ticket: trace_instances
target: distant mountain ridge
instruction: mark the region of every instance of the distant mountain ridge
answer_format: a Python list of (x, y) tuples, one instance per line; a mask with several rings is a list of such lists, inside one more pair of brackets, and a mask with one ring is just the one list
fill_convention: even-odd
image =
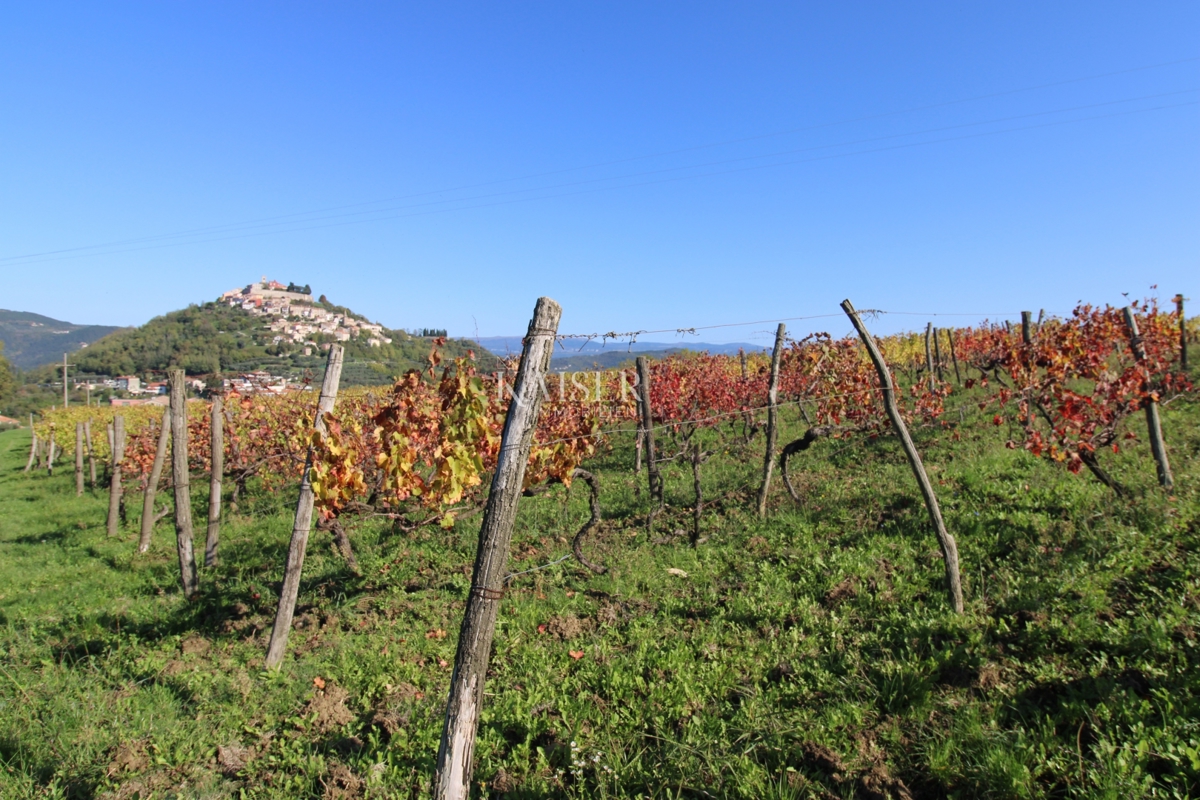
[[(769, 350), (767, 346), (742, 342), (717, 344), (682, 340), (675, 342), (638, 342), (565, 340), (555, 347), (550, 369), (555, 372), (613, 368), (638, 355), (649, 355), (660, 357), (679, 351), (707, 352), (714, 355), (736, 355), (741, 349), (748, 353)], [(481, 337), (476, 341), (495, 356), (519, 355), (522, 348), (522, 336), (506, 336), (502, 337)]]
[(36, 313), (0, 309), (0, 339), (4, 344), (3, 355), (16, 367), (26, 370), (61, 360), (64, 353), (70, 355), (90, 345), (103, 337), (120, 330), (118, 326), (82, 325), (58, 320)]

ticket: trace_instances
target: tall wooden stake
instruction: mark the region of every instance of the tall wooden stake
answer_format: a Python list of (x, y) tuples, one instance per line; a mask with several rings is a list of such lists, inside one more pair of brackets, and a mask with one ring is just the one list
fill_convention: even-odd
[(475, 739), (496, 618), (503, 589), (512, 531), (542, 397), (540, 386), (551, 356), (562, 308), (554, 301), (545, 297), (538, 299), (524, 342), (524, 349), (502, 437), (501, 448), (482, 523), (473, 576), (457, 648), (443, 731), (437, 755), (432, 790), (433, 800), (465, 800), (469, 797)]
[(50, 434), (48, 444), (48, 456), (46, 469), (48, 474), (52, 476), (56, 451), (56, 424), (51, 423), (50, 428)]
[(963, 613), (963, 603), (957, 546), (954, 538), (946, 529), (932, 485), (902, 417), (895, 399), (892, 376), (873, 338), (868, 331), (850, 301), (846, 298), (841, 306), (850, 319), (865, 345), (879, 376), (886, 412), (901, 441), (904, 451), (919, 485), (930, 517), (935, 529), (944, 561), (950, 601), (956, 613)]
[(925, 335), (925, 348), (927, 364), (928, 382), (930, 392), (934, 391), (936, 387), (931, 345), (932, 337), (932, 323), (927, 323)]
[[(1146, 399), (1143, 404), (1145, 409), (1152, 452), (1156, 462), (1158, 478), (1161, 486), (1167, 489), (1173, 488), (1174, 482), (1163, 438), (1158, 403), (1152, 399)], [(1124, 318), (1128, 328), (1131, 348), (1137, 362), (1144, 362), (1146, 358), (1143, 341), (1140, 335), (1136, 319), (1129, 306), (1123, 309)]]
[(84, 488), (84, 480), (83, 465), (84, 461), (83, 446), (84, 431), (82, 422), (76, 422), (75, 451), (75, 469), (76, 491), (77, 496), (82, 496)]
[(194, 554), (192, 511), (190, 497), (190, 480), (188, 458), (188, 432), (186, 382), (184, 370), (176, 369), (169, 372), (172, 467), (172, 477), (174, 488), (174, 512), (181, 586), (185, 598), (192, 599), (198, 593), (198, 577)]
[(219, 535), (222, 493), (223, 463), (223, 428), (222, 399), (220, 393), (214, 393), (212, 399), (210, 418), (211, 450), (211, 459), (210, 488), (207, 532), (205, 554), (205, 567), (211, 567), (216, 565)]
[(35, 427), (32, 412), (29, 416), (31, 435), (31, 443), (29, 457), (24, 470), (25, 474), (31, 471), (36, 463), (38, 452), (38, 439), (37, 432)]
[(1180, 359), (1181, 371), (1186, 373), (1188, 369), (1188, 347), (1186, 323), (1186, 319), (1184, 311), (1184, 298), (1182, 294), (1176, 294), (1175, 299), (1179, 321)]
[(651, 500), (656, 500), (661, 504), (663, 500), (663, 488), (658, 463), (656, 459), (651, 402), (651, 375), (646, 357), (638, 356), (635, 361), (639, 379), (639, 401), (644, 452), (648, 475), (648, 489)]
[(121, 466), (124, 456), (124, 415), (115, 415), (112, 422), (113, 430), (113, 444), (111, 452), (110, 491), (109, 506), (107, 520), (107, 535), (112, 536), (119, 535), (120, 507), (122, 495), (122, 471)]
[(950, 351), (956, 379), (956, 383), (961, 386), (962, 382), (957, 359), (952, 329), (946, 329)]
[[(312, 522), (315, 499), (311, 484), (313, 453), (310, 445), (301, 478), (300, 489), (279, 604), (265, 660), (265, 667), (272, 670), (280, 665), (285, 653), (297, 599), (302, 569)], [(314, 424), (317, 433), (323, 436), (326, 430), (325, 415), (333, 410), (339, 385), (343, 361), (343, 348), (339, 345), (331, 345), (329, 352)]]
[(1033, 324), (1031, 311), (1021, 311), (1022, 342), (1026, 347), (1032, 345), (1033, 337)]
[(940, 330), (934, 326), (933, 331), (933, 338), (934, 360), (938, 381), (944, 381), (943, 370), (943, 361), (940, 349)]
[(771, 363), (768, 391), (768, 396), (766, 441), (762, 479), (758, 496), (757, 511), (758, 515), (761, 519), (766, 516), (767, 502), (774, 463), (777, 438), (777, 407), (780, 364), (785, 341), (786, 325), (780, 322), (777, 329)]
[(95, 454), (92, 442), (91, 423), (91, 417), (84, 424), (85, 437), (87, 448), (87, 454), (89, 470), (89, 483), (90, 487), (93, 491), (96, 489), (97, 481)]
[(165, 461), (167, 449), (171, 434), (171, 413), (169, 407), (163, 412), (155, 456), (150, 475), (144, 492), (140, 534), (138, 548), (138, 553), (144, 553), (148, 551), (151, 541), (153, 528), (157, 519), (154, 504)]

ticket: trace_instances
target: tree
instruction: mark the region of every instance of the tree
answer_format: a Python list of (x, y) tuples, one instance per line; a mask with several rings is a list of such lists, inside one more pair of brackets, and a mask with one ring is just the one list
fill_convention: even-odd
[(0, 342), (0, 403), (5, 402), (16, 393), (17, 381), (12, 368), (8, 361), (3, 355), (3, 342)]

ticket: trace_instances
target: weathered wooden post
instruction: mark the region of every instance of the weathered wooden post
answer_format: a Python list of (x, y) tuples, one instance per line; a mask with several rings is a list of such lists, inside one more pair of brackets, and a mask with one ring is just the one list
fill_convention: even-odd
[(83, 441), (84, 431), (82, 422), (76, 422), (75, 450), (74, 456), (75, 466), (75, 472), (76, 492), (77, 496), (82, 496), (84, 488), (83, 459)]
[(1188, 357), (1186, 319), (1184, 311), (1184, 298), (1182, 294), (1176, 294), (1175, 299), (1179, 321), (1180, 361), (1181, 369), (1185, 374), (1188, 369)]
[(775, 458), (775, 451), (777, 440), (777, 407), (780, 364), (785, 341), (786, 325), (780, 322), (777, 329), (771, 363), (768, 390), (767, 423), (765, 451), (761, 485), (758, 496), (757, 509), (758, 516), (762, 518), (766, 516), (768, 495)]
[(936, 387), (931, 345), (932, 333), (932, 324), (928, 322), (925, 334), (925, 347), (929, 389), (930, 393), (934, 391)]
[(92, 442), (91, 425), (91, 417), (85, 423), (85, 437), (87, 448), (87, 454), (89, 469), (89, 483), (90, 487), (94, 492), (97, 482), (96, 465), (94, 449)]
[(944, 561), (950, 601), (956, 613), (963, 613), (963, 603), (957, 546), (954, 537), (946, 530), (934, 490), (896, 403), (892, 377), (881, 352), (850, 301), (846, 298), (841, 306), (850, 319), (865, 345), (879, 376), (886, 412), (901, 441), (904, 451), (919, 485), (929, 514), (934, 526)]
[(190, 497), (190, 482), (188, 458), (188, 432), (186, 382), (184, 370), (176, 369), (169, 372), (172, 467), (172, 477), (174, 489), (174, 514), (177, 539), (177, 550), (180, 567), (181, 588), (186, 599), (192, 599), (198, 593), (198, 577), (194, 555), (192, 511)]
[(503, 586), (512, 531), (542, 397), (539, 386), (550, 361), (562, 309), (554, 300), (539, 297), (525, 340), (512, 401), (506, 418), (498, 462), (494, 474), (481, 528), (472, 581), (459, 638), (443, 730), (436, 759), (432, 793), (434, 800), (465, 800), (469, 797), (476, 732), (482, 704), (490, 651)]
[(1021, 311), (1021, 319), (1022, 341), (1024, 346), (1028, 347), (1032, 345), (1033, 337), (1033, 324), (1031, 311)]
[(959, 367), (956, 355), (953, 333), (953, 329), (947, 329), (946, 331), (948, 339), (949, 347), (956, 378), (956, 383), (961, 386), (962, 382), (961, 375), (959, 371)]
[(656, 500), (661, 504), (663, 500), (663, 490), (659, 466), (656, 459), (651, 402), (651, 376), (646, 356), (638, 356), (635, 361), (639, 380), (639, 401), (644, 452), (648, 475), (648, 491), (652, 500)]
[(701, 476), (701, 466), (705, 459), (705, 455), (698, 441), (692, 443), (691, 462), (693, 477), (694, 498), (693, 517), (693, 528), (690, 543), (693, 548), (700, 543), (701, 521), (704, 503), (703, 498)]
[[(1173, 488), (1173, 478), (1163, 438), (1158, 403), (1151, 397), (1142, 402), (1146, 413), (1149, 436), (1152, 452), (1156, 462), (1157, 472), (1160, 485), (1167, 489)], [(1129, 332), (1131, 349), (1137, 362), (1144, 362), (1146, 358), (1144, 344), (1139, 331), (1136, 319), (1130, 307), (1123, 308), (1124, 318)]]
[(51, 423), (50, 428), (50, 432), (48, 444), (48, 454), (46, 467), (48, 476), (52, 476), (56, 451), (56, 423)]
[(158, 486), (164, 466), (167, 449), (171, 434), (171, 413), (169, 408), (164, 409), (160, 427), (155, 456), (151, 471), (144, 493), (141, 526), (138, 548), (138, 553), (144, 553), (148, 551), (151, 541), (153, 528), (158, 519), (154, 505)]
[(109, 506), (107, 520), (107, 536), (114, 536), (118, 535), (122, 494), (122, 470), (121, 466), (124, 456), (124, 416), (119, 414), (114, 416), (112, 424), (113, 432), (113, 446), (111, 451), (110, 490)]
[(29, 456), (24, 471), (25, 473), (29, 473), (34, 467), (36, 463), (39, 450), (39, 443), (36, 428), (34, 424), (33, 414), (29, 413), (29, 419), (31, 434), (31, 443)]
[(223, 467), (223, 431), (222, 398), (220, 393), (213, 393), (210, 413), (211, 456), (210, 489), (205, 557), (205, 567), (211, 567), (216, 565), (221, 512)]
[(940, 330), (934, 326), (933, 331), (933, 339), (934, 359), (937, 376), (939, 382), (944, 381), (943, 368), (943, 359), (940, 350)]
[[(297, 599), (301, 574), (311, 527), (315, 498), (311, 485), (311, 475), (313, 452), (310, 445), (301, 478), (300, 491), (286, 565), (280, 600), (265, 660), (265, 668), (272, 669), (279, 667), (285, 653)], [(331, 345), (329, 352), (314, 424), (315, 429), (322, 437), (326, 430), (325, 415), (333, 410), (339, 385), (343, 361), (343, 348), (339, 345)]]

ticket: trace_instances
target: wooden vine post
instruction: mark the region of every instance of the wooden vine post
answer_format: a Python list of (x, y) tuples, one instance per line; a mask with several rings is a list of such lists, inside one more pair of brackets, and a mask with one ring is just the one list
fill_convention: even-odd
[(766, 517), (767, 502), (774, 463), (777, 438), (777, 411), (778, 387), (781, 359), (785, 341), (786, 327), (784, 323), (778, 324), (771, 361), (768, 394), (766, 442), (762, 477), (757, 504), (757, 513), (760, 518)]
[(648, 489), (651, 499), (663, 503), (663, 490), (659, 466), (656, 459), (651, 402), (651, 376), (646, 356), (637, 356), (636, 363), (638, 378), (639, 402), (644, 454), (648, 475)]
[[(296, 604), (303, 564), (312, 523), (315, 499), (311, 484), (313, 448), (309, 445), (300, 483), (300, 492), (296, 510), (279, 603), (265, 660), (265, 667), (269, 669), (278, 668), (284, 657)], [(314, 422), (316, 434), (323, 437), (327, 429), (324, 417), (333, 410), (339, 385), (343, 362), (343, 347), (331, 344)]]
[(925, 335), (925, 347), (928, 379), (928, 383), (930, 392), (935, 391), (936, 386), (931, 345), (932, 341), (932, 323), (927, 323)]
[(906, 456), (920, 487), (929, 515), (934, 526), (944, 561), (950, 601), (956, 613), (962, 613), (964, 609), (956, 541), (946, 529), (932, 485), (899, 410), (895, 397), (892, 376), (877, 345), (850, 301), (846, 298), (841, 306), (850, 319), (863, 342), (878, 373), (887, 415), (900, 438)]
[(83, 458), (83, 445), (84, 431), (82, 422), (77, 422), (75, 434), (75, 451), (74, 455), (76, 491), (77, 496), (82, 496), (84, 488)]
[(24, 471), (26, 473), (30, 472), (36, 463), (38, 452), (38, 438), (36, 429), (34, 425), (33, 414), (29, 413), (29, 418), (31, 434), (31, 443), (29, 456)]
[(950, 352), (955, 374), (957, 384), (961, 386), (962, 381), (956, 354), (953, 333), (953, 329), (946, 329)]
[[(538, 300), (524, 342), (524, 348), (502, 436), (500, 451), (482, 523), (471, 586), (460, 632), (443, 730), (436, 759), (432, 793), (434, 800), (465, 800), (469, 797), (476, 732), (484, 694), (484, 685), (516, 512), (542, 398), (540, 387), (551, 358), (561, 311), (559, 304), (544, 296)], [(639, 358), (639, 372), (645, 372), (643, 359)]]
[(943, 369), (943, 360), (940, 348), (940, 330), (934, 326), (933, 331), (933, 340), (934, 360), (937, 376), (939, 382), (944, 380)]
[(167, 449), (171, 434), (171, 413), (169, 407), (163, 412), (154, 461), (144, 492), (140, 534), (137, 552), (146, 553), (150, 545), (153, 528), (158, 518), (154, 505), (158, 486), (164, 466)]
[(94, 491), (97, 484), (97, 479), (95, 458), (95, 454), (92, 442), (91, 421), (90, 417), (84, 424), (85, 437), (87, 448), (87, 454), (89, 470), (89, 480), (90, 488)]
[(169, 373), (172, 467), (172, 478), (174, 489), (174, 512), (181, 585), (184, 596), (190, 600), (198, 593), (198, 577), (194, 555), (193, 532), (188, 455), (188, 429), (185, 372), (181, 369), (175, 369)]
[(701, 521), (704, 505), (701, 477), (701, 466), (711, 453), (703, 452), (698, 442), (692, 442), (691, 463), (693, 475), (693, 485), (695, 498), (693, 510), (693, 528), (689, 544), (694, 548), (700, 543)]
[(1179, 321), (1180, 359), (1181, 371), (1186, 373), (1188, 369), (1188, 363), (1186, 319), (1184, 311), (1184, 298), (1182, 294), (1176, 294), (1175, 299)]
[(1029, 311), (1021, 311), (1022, 342), (1024, 346), (1028, 347), (1032, 345), (1033, 337), (1033, 328), (1032, 313)]
[(118, 531), (122, 493), (122, 470), (121, 465), (124, 458), (124, 415), (115, 415), (112, 423), (113, 433), (113, 444), (111, 452), (110, 491), (109, 506), (107, 518), (107, 535), (116, 536)]
[[(1158, 402), (1151, 396), (1143, 402), (1145, 410), (1151, 447), (1156, 463), (1159, 482), (1162, 487), (1169, 490), (1175, 486), (1163, 438)], [(1137, 362), (1143, 363), (1146, 358), (1143, 341), (1140, 335), (1136, 319), (1129, 306), (1123, 309), (1124, 318), (1129, 332), (1131, 349)]]
[(216, 565), (219, 534), (222, 493), (223, 461), (223, 429), (222, 398), (219, 393), (213, 393), (210, 414), (211, 456), (210, 489), (205, 552), (205, 567), (211, 567)]
[(50, 434), (48, 444), (48, 456), (46, 468), (49, 476), (53, 475), (54, 460), (56, 453), (56, 426), (53, 422), (50, 426)]

